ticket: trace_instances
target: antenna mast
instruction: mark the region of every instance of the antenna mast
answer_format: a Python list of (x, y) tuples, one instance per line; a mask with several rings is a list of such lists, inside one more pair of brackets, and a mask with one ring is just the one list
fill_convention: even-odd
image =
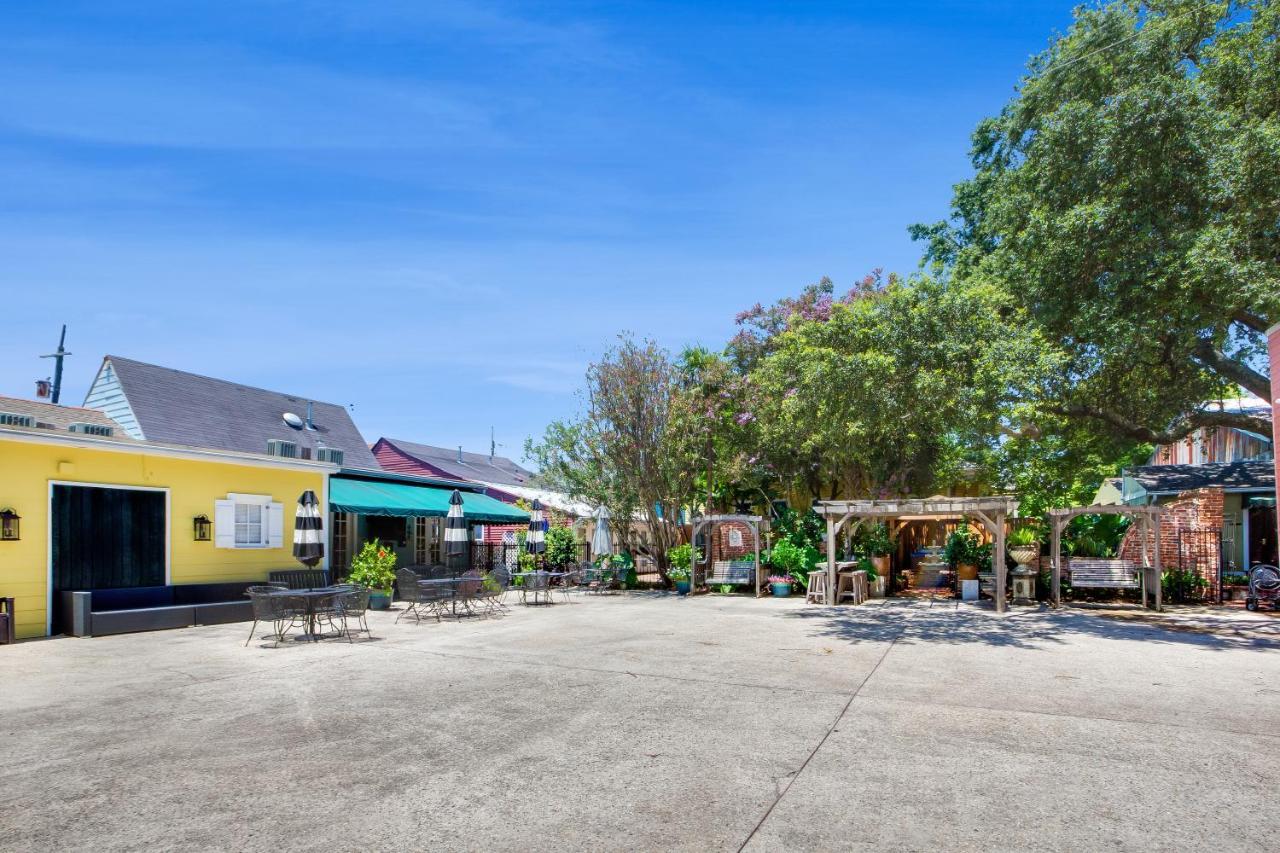
[(65, 349), (66, 324), (62, 324), (61, 334), (57, 352), (40, 356), (42, 358), (52, 358), (56, 361), (53, 379), (51, 400), (52, 404), (59, 404), (64, 358), (72, 354)]

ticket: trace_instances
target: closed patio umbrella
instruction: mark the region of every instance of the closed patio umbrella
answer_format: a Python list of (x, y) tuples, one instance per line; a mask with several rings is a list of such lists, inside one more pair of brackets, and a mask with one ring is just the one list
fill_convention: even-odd
[(531, 508), (531, 515), (525, 544), (525, 548), (528, 553), (535, 555), (543, 554), (546, 550), (545, 536), (547, 524), (543, 516), (543, 511), (541, 502), (535, 498)]
[(611, 517), (607, 509), (602, 506), (594, 514), (595, 527), (591, 542), (591, 551), (593, 556), (597, 556), (613, 554), (615, 550), (609, 523)]
[(323, 522), (317, 497), (312, 490), (305, 490), (299, 498), (296, 513), (293, 546), (293, 557), (308, 567), (315, 567), (324, 557), (324, 537)]
[(445, 551), (447, 562), (451, 568), (465, 568), (465, 560), (468, 544), (468, 534), (463, 502), (460, 490), (454, 489), (450, 498), (444, 537)]

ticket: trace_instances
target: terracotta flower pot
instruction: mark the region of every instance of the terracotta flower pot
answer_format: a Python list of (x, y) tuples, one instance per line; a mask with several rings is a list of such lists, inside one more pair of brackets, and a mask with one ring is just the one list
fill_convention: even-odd
[(877, 574), (881, 577), (887, 577), (890, 572), (890, 559), (889, 555), (881, 555), (869, 558)]
[(959, 564), (956, 569), (957, 573), (957, 578), (962, 581), (965, 580), (977, 580), (979, 575), (977, 566), (969, 564)]

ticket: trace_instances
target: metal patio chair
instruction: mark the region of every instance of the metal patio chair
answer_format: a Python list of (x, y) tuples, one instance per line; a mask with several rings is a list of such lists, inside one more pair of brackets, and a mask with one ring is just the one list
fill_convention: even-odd
[(269, 624), (273, 627), (270, 636), (274, 636), (277, 644), (283, 641), (285, 633), (297, 623), (297, 612), (288, 600), (288, 596), (280, 594), (287, 588), (282, 584), (264, 584), (247, 587), (245, 593), (250, 599), (254, 616), (250, 634), (244, 645), (247, 646), (254, 638), (258, 624)]
[(372, 640), (372, 633), (367, 623), (365, 614), (368, 608), (370, 590), (366, 587), (355, 585), (345, 585), (335, 598), (337, 609), (341, 619), (340, 633), (346, 636), (353, 643), (352, 630), (352, 624), (356, 633), (366, 633)]

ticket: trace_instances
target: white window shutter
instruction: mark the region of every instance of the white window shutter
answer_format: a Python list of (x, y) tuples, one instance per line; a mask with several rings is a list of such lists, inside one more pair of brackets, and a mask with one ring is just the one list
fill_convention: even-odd
[(273, 502), (267, 506), (269, 524), (268, 547), (273, 548), (283, 547), (283, 507), (281, 503)]
[(235, 502), (230, 500), (216, 500), (215, 504), (214, 519), (214, 543), (216, 548), (235, 548)]

